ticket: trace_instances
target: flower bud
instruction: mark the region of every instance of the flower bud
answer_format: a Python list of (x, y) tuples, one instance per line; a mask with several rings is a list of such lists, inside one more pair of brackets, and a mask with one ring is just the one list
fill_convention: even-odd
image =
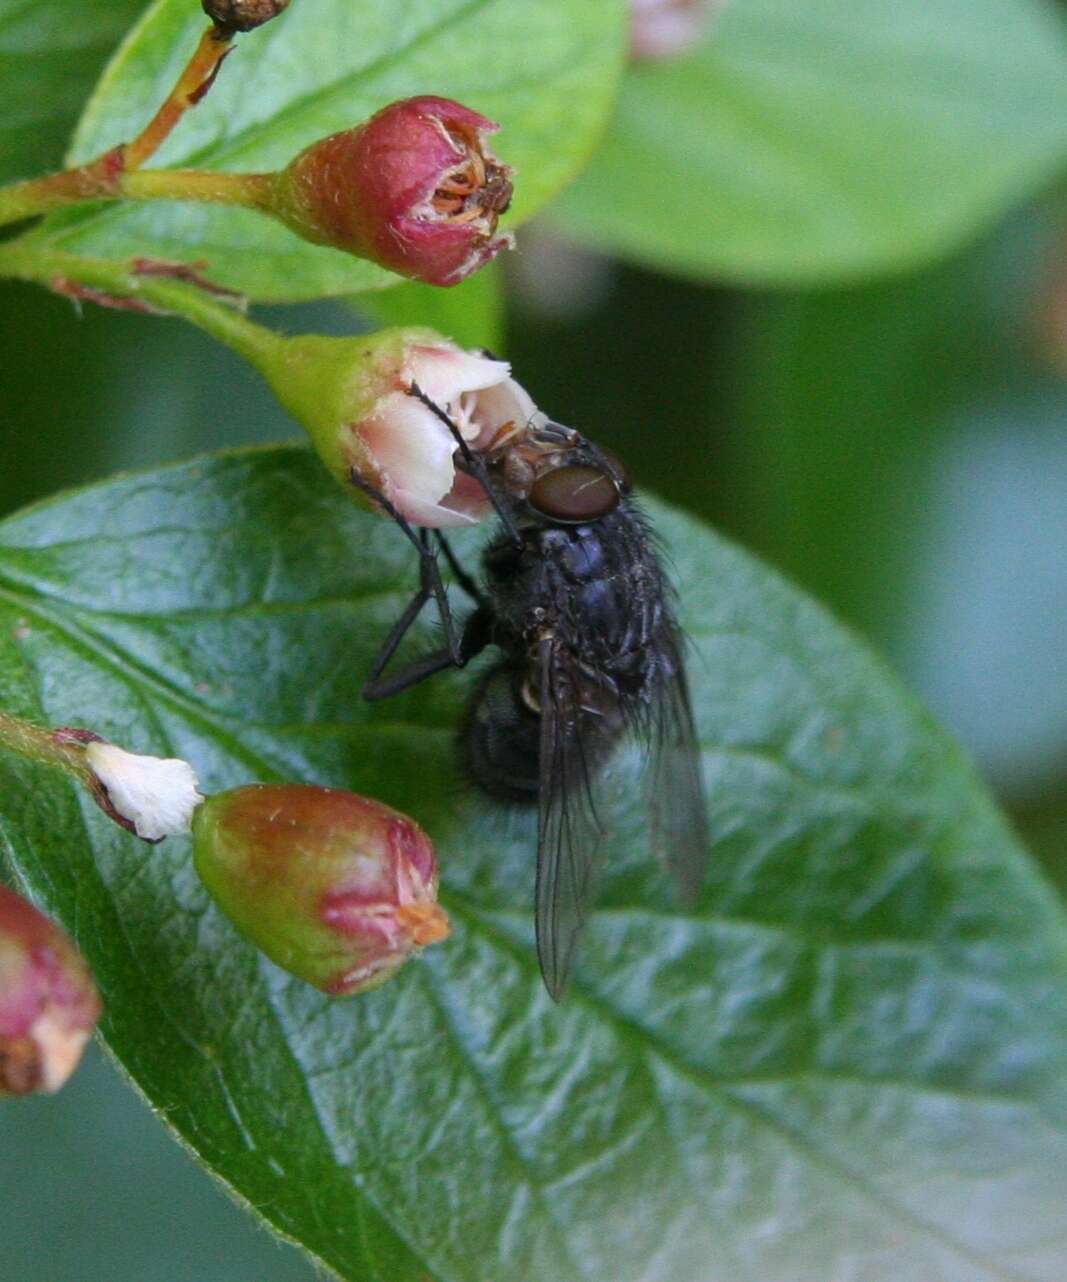
[(530, 396), (511, 377), (508, 363), (463, 349), (431, 330), (400, 327), (355, 340), (303, 335), (283, 341), (260, 366), (280, 401), (307, 430), (329, 470), (352, 493), (354, 473), (390, 501), (405, 518), (420, 526), (442, 527), (471, 524), (489, 512), (489, 500), (478, 482), (455, 468), (456, 443), (442, 419), (409, 392), (413, 384), (449, 414), (472, 449), (482, 448), (511, 423), (522, 427), (538, 412)]
[(198, 779), (191, 766), (185, 761), (130, 753), (93, 735), (86, 741), (85, 760), (91, 772), (95, 799), (112, 819), (146, 841), (156, 842), (169, 835), (178, 835), (189, 832), (193, 810), (204, 799), (197, 789)]
[(214, 20), (218, 27), (230, 32), (245, 32), (255, 29), (274, 18), (288, 7), (290, 0), (202, 0), (202, 6), (208, 17)]
[(656, 60), (680, 55), (696, 47), (705, 31), (712, 16), (725, 5), (725, 0), (631, 0), (631, 56), (636, 60)]
[(449, 932), (447, 917), (436, 901), (438, 874), (432, 844), (416, 823), (381, 803), (342, 790), (302, 785), (253, 785), (212, 796), (196, 812), (193, 823), (195, 864), (204, 884), (231, 921), (276, 964), (333, 996), (365, 991), (381, 984), (418, 948), (445, 938)]
[(73, 1071), (100, 1014), (100, 1002), (87, 966), (67, 936), (38, 911), (12, 891), (0, 886), (0, 1096), (58, 1091)]
[(276, 178), (269, 209), (302, 237), (365, 257), (396, 273), (437, 286), (455, 285), (514, 242), (510, 234), (495, 235), (499, 214), (507, 209), (512, 194), (511, 169), (496, 158), (486, 145), (485, 136), (499, 129), (495, 123), (459, 104), (443, 98), (425, 96), (394, 102), (357, 127), (332, 135), (308, 147)]

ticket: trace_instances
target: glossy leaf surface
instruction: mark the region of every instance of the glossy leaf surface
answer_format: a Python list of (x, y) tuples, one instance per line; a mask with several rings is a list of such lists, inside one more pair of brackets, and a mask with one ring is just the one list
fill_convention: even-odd
[(77, 935), (107, 998), (106, 1038), (170, 1126), (260, 1214), (353, 1282), (518, 1282), (610, 1278), (625, 1282), (826, 1282), (1059, 1282), (1067, 1188), (1067, 937), (1062, 913), (955, 748), (856, 641), (758, 562), (660, 504), (648, 504), (685, 589), (682, 613), (693, 642), (691, 673), (716, 845), (709, 882), (697, 912), (679, 914), (664, 876), (643, 857), (644, 822), (623, 756), (610, 864), (570, 998), (557, 1008), (542, 991), (531, 940), (533, 817), (496, 811), (457, 780), (452, 741), (470, 675), (446, 676), (385, 704), (363, 705), (357, 694), (375, 647), (416, 581), (405, 541), (388, 524), (349, 505), (306, 452), (289, 448), (217, 456), (61, 496), (0, 525), (0, 703), (52, 723), (85, 723), (131, 747), (190, 757), (208, 789), (280, 777), (351, 786), (410, 812), (437, 840), (455, 932), (376, 993), (333, 1004), (255, 955), (206, 900), (181, 840), (148, 849), (119, 831), (62, 780), (0, 757), (0, 840), (8, 870)]

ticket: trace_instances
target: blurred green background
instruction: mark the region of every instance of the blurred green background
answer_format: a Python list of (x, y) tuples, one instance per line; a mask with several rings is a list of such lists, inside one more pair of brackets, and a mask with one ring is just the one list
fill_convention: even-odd
[[(785, 292), (705, 286), (590, 254), (544, 223), (528, 230), (508, 268), (507, 356), (538, 403), (624, 456), (640, 485), (684, 506), (765, 556), (865, 635), (968, 748), (1054, 880), (1067, 889), (1067, 412), (1067, 292), (1067, 218), (1061, 198), (1051, 192), (948, 259), (920, 271), (841, 288)], [(291, 1282), (314, 1274), (294, 1250), (275, 1244), (197, 1170), (96, 1050), (68, 1089), (55, 1100), (8, 1104), (0, 1117), (0, 1281), (9, 1282)], [(0, 379), (6, 416), (0, 514), (83, 481), (228, 445), (288, 439), (296, 431), (248, 368), (179, 322), (85, 309), (24, 286), (0, 288)], [(342, 305), (261, 311), (262, 319), (285, 328), (341, 331), (360, 322)]]

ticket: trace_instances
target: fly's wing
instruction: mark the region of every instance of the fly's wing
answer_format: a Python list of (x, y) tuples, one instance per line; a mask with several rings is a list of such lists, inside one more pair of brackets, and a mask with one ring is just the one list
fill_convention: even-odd
[[(602, 737), (596, 730), (599, 713), (590, 703), (584, 681), (570, 652), (553, 637), (540, 642), (539, 657), (541, 721), (539, 819), (536, 889), (536, 930), (539, 961), (546, 988), (556, 1001), (565, 991), (587, 914), (597, 858), (604, 831), (595, 798), (604, 743), (612, 733), (606, 724)], [(608, 706), (603, 715), (614, 722), (616, 709)]]
[(646, 710), (647, 722), (641, 727), (648, 735), (648, 759), (646, 783), (654, 852), (672, 874), (687, 906), (696, 900), (705, 876), (710, 842), (700, 757), (680, 640), (673, 626), (667, 625), (655, 645), (660, 659), (659, 687), (654, 705)]

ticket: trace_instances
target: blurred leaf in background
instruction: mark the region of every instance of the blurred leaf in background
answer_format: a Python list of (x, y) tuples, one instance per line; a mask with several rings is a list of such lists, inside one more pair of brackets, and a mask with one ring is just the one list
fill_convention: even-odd
[(696, 55), (636, 69), (629, 76), (606, 144), (551, 217), (595, 246), (671, 272), (744, 283), (783, 286), (818, 285), (914, 268), (972, 237), (1062, 172), (1067, 144), (1067, 37), (1060, 14), (1041, 0), (809, 0), (731, 0)]
[(91, 1047), (84, 1064), (61, 1095), (5, 1105), (0, 1130), (0, 1275), (11, 1282), (233, 1282), (314, 1282), (317, 1274), (304, 1256), (258, 1227), (244, 1209), (229, 1201), (188, 1155), (182, 1152), (100, 1051)]

